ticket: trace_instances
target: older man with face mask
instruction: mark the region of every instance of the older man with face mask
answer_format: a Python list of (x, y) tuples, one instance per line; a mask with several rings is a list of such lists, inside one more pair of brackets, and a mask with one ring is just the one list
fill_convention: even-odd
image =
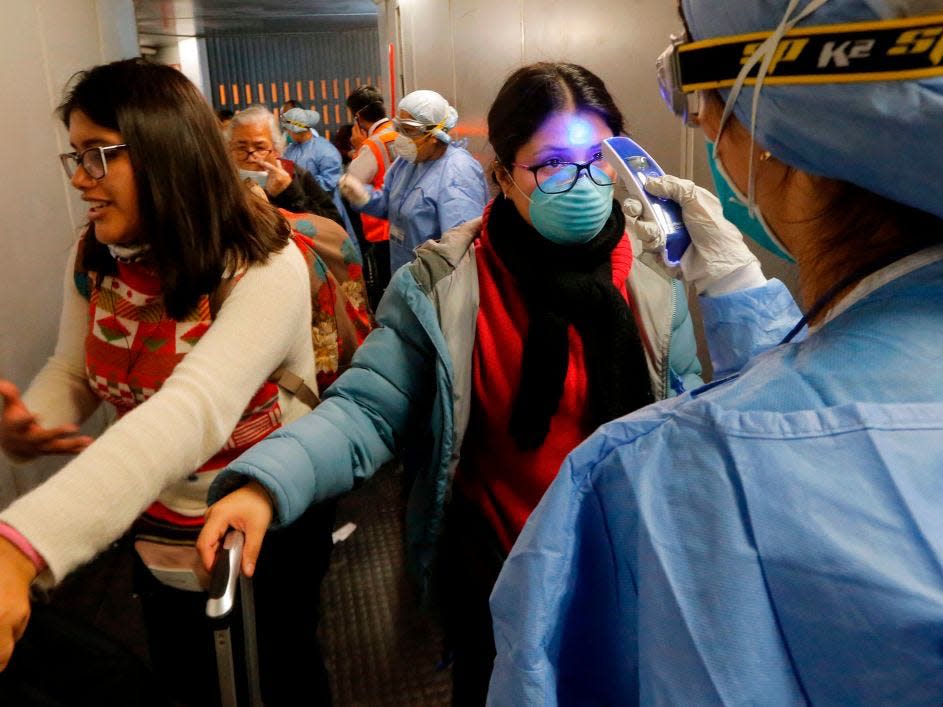
[(297, 213), (311, 213), (325, 217), (343, 225), (343, 220), (331, 198), (308, 171), (288, 160), (280, 157), (284, 149), (284, 141), (273, 114), (263, 106), (255, 105), (237, 113), (225, 130), (231, 154), (243, 178), (250, 179), (259, 184), (275, 206)]

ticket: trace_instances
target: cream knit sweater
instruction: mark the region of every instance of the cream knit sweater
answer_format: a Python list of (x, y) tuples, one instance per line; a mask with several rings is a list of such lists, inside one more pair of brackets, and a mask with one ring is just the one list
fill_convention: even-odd
[[(89, 447), (43, 484), (1, 512), (0, 519), (23, 534), (46, 561), (47, 568), (36, 581), (41, 586), (52, 586), (80, 564), (87, 562), (128, 529), (137, 516), (168, 488), (184, 480), (224, 445), (254, 393), (275, 369), (284, 365), (314, 386), (315, 371), (311, 337), (311, 306), (307, 268), (299, 249), (292, 243), (264, 264), (251, 267), (226, 298), (213, 325), (176, 368), (157, 393), (115, 423)], [(88, 305), (73, 282), (74, 247), (66, 268), (63, 307), (55, 352), (24, 394), (24, 402), (44, 426), (83, 422), (101, 402), (86, 383), (84, 347)], [(284, 423), (301, 416), (308, 408), (280, 390), (279, 394)], [(198, 482), (202, 490), (214, 474), (204, 472)]]

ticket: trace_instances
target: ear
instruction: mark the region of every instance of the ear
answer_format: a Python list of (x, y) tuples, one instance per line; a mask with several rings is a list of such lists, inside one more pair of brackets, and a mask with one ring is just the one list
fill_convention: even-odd
[(492, 164), (493, 173), (503, 194), (507, 198), (513, 186), (513, 181), (506, 167), (496, 159)]

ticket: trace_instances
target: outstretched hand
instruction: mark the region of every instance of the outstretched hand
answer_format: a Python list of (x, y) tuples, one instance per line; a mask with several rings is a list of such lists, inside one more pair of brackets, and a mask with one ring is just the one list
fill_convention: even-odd
[(230, 527), (243, 532), (245, 537), (242, 561), (242, 571), (245, 576), (252, 577), (265, 533), (271, 522), (273, 513), (272, 504), (268, 494), (261, 485), (253, 481), (226, 496), (211, 506), (206, 513), (206, 521), (197, 541), (197, 549), (204, 565), (208, 571), (212, 570), (217, 550)]
[(22, 400), (18, 389), (11, 381), (0, 379), (0, 397), (3, 401), (3, 410), (0, 416), (0, 447), (12, 455), (25, 459), (30, 459), (47, 454), (78, 454), (91, 444), (93, 440), (90, 436), (78, 435), (79, 429), (77, 425), (70, 424), (52, 428), (45, 428), (40, 425), (37, 417), (31, 413)]
[(4, 538), (0, 538), (0, 673), (6, 668), (11, 658), (15, 644), (22, 636), (26, 628), (30, 615), (29, 587), (36, 574), (36, 569), (32, 562), (17, 548)]

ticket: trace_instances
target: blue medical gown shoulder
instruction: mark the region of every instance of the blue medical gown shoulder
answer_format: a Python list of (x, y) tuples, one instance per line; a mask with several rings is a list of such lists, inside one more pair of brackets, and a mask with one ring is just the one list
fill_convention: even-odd
[(489, 704), (940, 704), (943, 700), (943, 428), (943, 264), (935, 263), (882, 287), (800, 343), (777, 347), (752, 359), (736, 379), (655, 405), (604, 426), (569, 456), (515, 545), (491, 597), (498, 651)]
[(415, 259), (414, 250), (425, 241), (438, 238), (449, 229), (480, 216), (489, 198), (489, 193), (481, 166), (467, 150), (450, 145), (441, 158), (424, 162), (410, 163), (400, 158), (395, 161), (386, 176), (383, 189), (373, 191), (369, 202), (361, 208), (363, 212), (389, 220), (391, 226), (390, 247), (391, 269), (395, 270)]

